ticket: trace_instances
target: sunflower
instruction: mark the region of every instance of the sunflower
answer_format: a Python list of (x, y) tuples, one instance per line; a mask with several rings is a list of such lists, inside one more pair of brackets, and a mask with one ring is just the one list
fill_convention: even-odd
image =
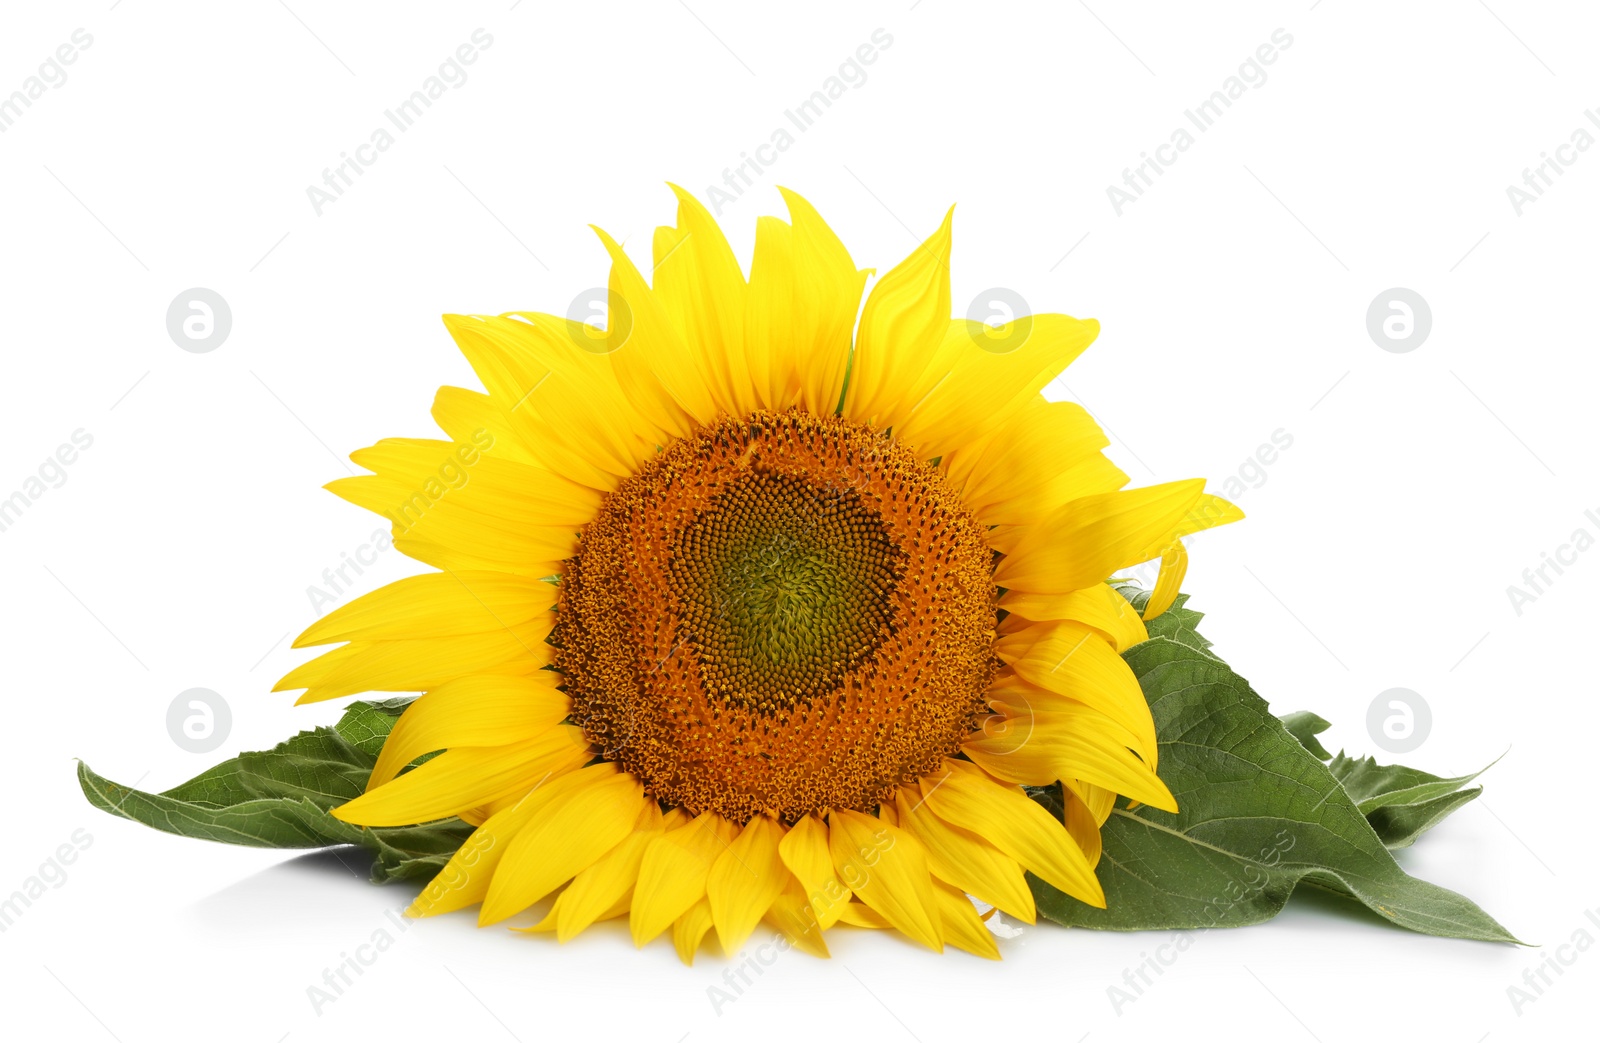
[[(329, 489), (390, 519), (395, 547), (434, 569), (362, 596), (307, 628), (296, 647), (339, 644), (278, 682), (306, 703), (371, 691), (421, 691), (390, 732), (363, 794), (332, 812), (353, 825), (404, 826), (458, 816), (477, 828), (408, 910), (419, 917), (479, 905), (479, 924), (496, 924), (556, 895), (534, 931), (565, 941), (598, 921), (625, 916), (637, 946), (669, 931), (686, 962), (711, 932), (732, 956), (765, 920), (779, 945), (826, 956), (825, 930), (839, 924), (893, 929), (928, 947), (999, 956), (973, 900), (1031, 924), (1036, 908), (1024, 871), (1094, 907), (1106, 904), (1095, 874), (1102, 826), (1118, 797), (1177, 810), (1157, 772), (1158, 738), (1137, 681), (1118, 653), (1147, 637), (1142, 617), (1106, 580), (1118, 570), (1161, 559), (1145, 620), (1170, 606), (1187, 565), (1182, 536), (1242, 516), (1195, 479), (1135, 489), (1102, 452), (1109, 442), (1083, 408), (1041, 393), (1097, 336), (1097, 322), (1044, 313), (994, 325), (950, 319), (951, 219), (873, 286), (814, 207), (784, 190), (790, 221), (760, 217), (748, 279), (710, 213), (677, 188), (677, 226), (657, 228), (650, 280), (598, 229), (611, 261), (606, 328), (537, 312), (443, 318), (488, 393), (441, 388), (432, 413), (447, 439), (385, 439), (351, 457), (371, 474), (336, 480)], [(1023, 787), (1055, 787), (1056, 817)]]

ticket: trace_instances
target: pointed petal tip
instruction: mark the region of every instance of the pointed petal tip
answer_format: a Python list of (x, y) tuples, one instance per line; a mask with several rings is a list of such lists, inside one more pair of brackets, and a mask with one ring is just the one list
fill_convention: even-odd
[(675, 182), (667, 181), (665, 183), (673, 193), (681, 207), (688, 207), (697, 211), (706, 211), (705, 206), (695, 194)]
[(807, 198), (798, 192), (784, 186), (776, 186), (789, 212), (792, 223), (796, 223), (803, 217), (813, 217), (831, 230), (814, 204)]
[(514, 914), (517, 910), (504, 910), (492, 905), (487, 901), (480, 906), (476, 924), (479, 928), (493, 926), (502, 922)]
[(615, 257), (623, 252), (620, 244), (605, 230), (599, 226), (591, 223), (587, 225), (597, 236), (608, 253)]
[(1176, 799), (1163, 780), (1152, 771), (1149, 775), (1150, 786), (1145, 793), (1145, 799), (1139, 802), (1169, 813), (1177, 814), (1179, 809)]
[(290, 645), (291, 649), (299, 649), (318, 646), (318, 645), (344, 643), (338, 640), (318, 639), (317, 631), (320, 625), (328, 618), (324, 616), (317, 621), (307, 627), (294, 638)]
[(459, 313), (444, 313), (440, 316), (441, 322), (454, 339), (458, 340), (461, 334), (468, 331), (476, 332), (476, 327), (481, 327), (485, 321), (481, 316)]

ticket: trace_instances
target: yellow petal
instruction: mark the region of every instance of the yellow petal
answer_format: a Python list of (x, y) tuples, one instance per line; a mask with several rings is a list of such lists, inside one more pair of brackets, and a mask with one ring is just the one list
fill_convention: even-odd
[[(1103, 843), (1101, 828), (1114, 802), (1114, 796), (1111, 791), (1075, 780), (1071, 784), (1063, 786), (1064, 824), (1085, 855), (1091, 866), (1096, 866), (1102, 853)], [(1078, 794), (1087, 788), (1091, 788), (1106, 798), (1104, 802), (1105, 814), (1101, 815)]]
[(514, 837), (493, 878), (479, 915), (480, 926), (496, 923), (529, 907), (587, 868), (629, 834), (637, 817), (643, 789), (639, 780), (630, 774), (619, 772), (614, 762), (603, 762), (559, 779), (558, 795), (552, 796)]
[(951, 322), (928, 370), (940, 379), (914, 403), (910, 415), (895, 427), (895, 434), (927, 456), (942, 456), (968, 444), (1023, 409), (1097, 337), (1099, 323), (1054, 313), (1021, 317), (998, 332), (1007, 350), (994, 351), (993, 329), (964, 319)]
[(1181, 540), (1175, 540), (1163, 551), (1157, 582), (1150, 596), (1143, 614), (1143, 620), (1152, 620), (1169, 609), (1178, 595), (1187, 570), (1188, 558), (1186, 549)]
[(491, 880), (512, 840), (522, 828), (552, 797), (560, 794), (562, 787), (552, 784), (561, 780), (552, 780), (544, 785), (535, 786), (514, 804), (488, 817), (469, 837), (422, 891), (407, 911), (408, 915), (418, 917), (436, 915), (461, 909), (481, 901), (487, 893)]
[(407, 765), (423, 754), (458, 747), (488, 747), (531, 738), (565, 719), (570, 709), (570, 698), (556, 687), (561, 677), (547, 670), (521, 676), (486, 674), (459, 678), (433, 689), (411, 703), (391, 730), (380, 752), (366, 788), (371, 789), (389, 782)]
[(995, 777), (1022, 785), (1048, 785), (1063, 777), (1074, 777), (1100, 785), (1175, 814), (1178, 806), (1164, 782), (1128, 748), (1138, 742), (1135, 736), (1098, 711), (1082, 704), (1062, 704), (1048, 711), (1020, 714), (1005, 719), (1005, 724), (970, 737), (962, 743), (962, 751)]
[(934, 876), (1029, 924), (1036, 921), (1036, 906), (1022, 869), (1013, 858), (1001, 852), (979, 835), (946, 823), (923, 804), (919, 795), (915, 799), (903, 789), (896, 798), (900, 822), (925, 848), (930, 869)]
[(549, 616), (532, 621), (478, 634), (352, 643), (326, 653), (294, 669), (275, 684), (274, 692), (306, 688), (297, 705), (371, 691), (409, 692), (430, 690), (458, 677), (482, 673), (529, 673), (549, 664), (554, 650), (546, 641), (553, 623)]
[(749, 393), (749, 375), (743, 335), (746, 282), (730, 246), (710, 213), (692, 194), (673, 184), (678, 201), (677, 228), (657, 228), (654, 248), (653, 291), (690, 349), (701, 351), (712, 382), (709, 389), (718, 408), (733, 415), (741, 415), (757, 408)]
[(1195, 505), (1173, 529), (1170, 536), (1174, 539), (1241, 520), (1246, 516), (1238, 507), (1220, 497), (1208, 493), (1201, 496)]
[(695, 954), (705, 936), (713, 925), (713, 915), (708, 898), (701, 898), (674, 922), (673, 939), (674, 946), (681, 961), (687, 965), (692, 965)]
[(951, 324), (950, 261), (953, 206), (936, 232), (877, 282), (863, 303), (844, 415), (882, 430), (900, 423), (929, 391), (922, 378)]
[(556, 930), (557, 910), (560, 900), (559, 895), (557, 900), (537, 923), (523, 927), (514, 927), (511, 929), (524, 933), (548, 933)]
[(988, 959), (999, 960), (1000, 955), (993, 936), (977, 913), (967, 895), (957, 888), (934, 880), (934, 896), (940, 917), (941, 931), (947, 943), (969, 953)]
[(389, 523), (393, 545), (406, 555), (442, 570), (488, 570), (538, 578), (558, 572), (558, 563), (574, 553), (578, 524), (550, 525), (520, 522), (462, 490), (452, 490), (438, 482), (409, 483), (376, 474), (337, 479), (324, 487), (349, 502), (382, 515)]
[(651, 841), (664, 832), (663, 818), (657, 801), (647, 796), (643, 801), (632, 832), (603, 857), (577, 875), (570, 886), (559, 896), (552, 910), (558, 939), (566, 942), (594, 923), (604, 919), (621, 902), (625, 902), (633, 891), (645, 851)]
[(555, 549), (536, 532), (527, 532), (515, 541), (506, 541), (501, 533), (482, 529), (470, 524), (466, 527), (452, 525), (449, 533), (435, 532), (430, 539), (396, 533), (393, 537), (393, 546), (407, 557), (441, 570), (486, 570), (516, 573), (534, 578), (543, 578), (558, 575), (563, 571), (565, 561), (576, 553), (576, 538), (561, 534), (562, 549)]
[(332, 816), (343, 821), (366, 826), (412, 825), (437, 820), (540, 784), (547, 777), (553, 779), (575, 770), (592, 757), (592, 751), (578, 728), (558, 725), (541, 736), (502, 746), (482, 748), (466, 747), (448, 751), (331, 811)]
[(1009, 633), (1024, 629), (1024, 621), (1045, 622), (1064, 620), (1080, 623), (1097, 631), (1120, 653), (1148, 639), (1148, 633), (1140, 616), (1120, 593), (1106, 583), (1096, 583), (1084, 589), (1065, 593), (1037, 593), (1009, 591), (1000, 598), (998, 606), (1013, 615), (1006, 621)]
[(793, 342), (797, 347), (791, 358), (799, 388), (799, 404), (816, 415), (831, 415), (838, 407), (851, 354), (852, 333), (868, 271), (858, 270), (843, 244), (810, 203), (790, 190), (780, 187), (792, 221), (792, 255), (791, 259)]
[(292, 644), (297, 648), (343, 641), (462, 635), (497, 630), (515, 624), (524, 623), (550, 610), (557, 597), (555, 584), (496, 572), (427, 573), (398, 580), (340, 607), (307, 628)]
[(789, 874), (778, 851), (784, 830), (776, 821), (762, 814), (750, 820), (731, 846), (721, 854), (711, 868), (706, 884), (710, 910), (724, 953), (731, 957), (748, 938), (787, 883)]
[(1051, 402), (1036, 394), (1025, 401), (1008, 421), (989, 425), (986, 435), (965, 443), (946, 455), (940, 465), (961, 492), (963, 502), (985, 525), (1036, 523), (1063, 504), (1077, 497), (1120, 489), (1129, 479), (1101, 454), (1110, 441), (1083, 407), (1071, 402)]
[(895, 926), (887, 917), (861, 902), (853, 901), (846, 904), (841, 914), (839, 922), (851, 926), (879, 930), (893, 930)]
[(700, 814), (689, 826), (667, 832), (651, 842), (643, 857), (630, 914), (630, 929), (636, 946), (641, 946), (656, 937), (706, 894), (706, 883), (712, 865), (733, 840), (734, 827), (713, 813)]
[(926, 805), (949, 824), (980, 834), (1048, 884), (1096, 908), (1105, 908), (1104, 893), (1084, 854), (1061, 823), (1016, 787), (997, 782), (972, 764), (946, 759), (949, 775), (937, 786), (925, 778), (922, 787)]
[(1114, 791), (1072, 778), (1065, 778), (1060, 781), (1065, 789), (1075, 795), (1088, 811), (1096, 827), (1103, 826), (1114, 808), (1116, 796)]
[(596, 922), (601, 922), (621, 917), (627, 915), (630, 909), (631, 899), (631, 891), (622, 896), (596, 918)]
[(833, 810), (829, 816), (830, 852), (841, 880), (862, 901), (908, 937), (936, 951), (943, 951), (926, 852), (911, 833), (862, 813), (848, 810)]
[(1205, 481), (1197, 479), (1083, 497), (1064, 506), (1038, 525), (995, 568), (995, 583), (1009, 589), (1053, 593), (1082, 589), (1106, 579), (1119, 568), (1145, 561), (1160, 553), (1174, 528), (1199, 500)]
[[(385, 439), (351, 454), (352, 461), (382, 477), (479, 514), (508, 530), (546, 526), (571, 529), (589, 521), (602, 501), (600, 492), (544, 467), (506, 459), (493, 454), (494, 442), (485, 432), (474, 432), (472, 443), (455, 443), (426, 439)], [(396, 512), (397, 525), (410, 520)]]
[[(1026, 683), (1092, 707), (1126, 730), (1134, 741), (1134, 749), (1153, 768), (1158, 765), (1157, 739), (1148, 704), (1130, 667), (1097, 632), (1072, 622), (1035, 624), (1013, 634), (1004, 635), (995, 643), (995, 652)], [(1010, 705), (1025, 703), (1029, 710), (1043, 708), (1029, 703), (1024, 692), (1012, 685), (1013, 696), (1000, 695)], [(997, 697), (991, 685), (991, 702)]]
[(658, 440), (662, 431), (633, 407), (602, 344), (598, 351), (587, 324), (531, 311), (497, 316), (444, 316), (446, 327), (520, 437), (520, 441), (539, 464), (600, 491), (615, 487), (616, 479), (632, 473)]
[(436, 393), (431, 415), (440, 428), (456, 443), (471, 444), (474, 436), (486, 441), (493, 439), (490, 451), (494, 456), (518, 463), (538, 466), (536, 447), (528, 445), (526, 427), (514, 422), (506, 407), (488, 394), (451, 386), (442, 386)]
[(816, 815), (808, 815), (796, 822), (783, 837), (779, 846), (780, 856), (788, 869), (799, 882), (808, 903), (811, 919), (825, 929), (837, 922), (841, 909), (850, 899), (850, 892), (837, 877), (830, 851), (828, 828)]
[(810, 904), (798, 881), (791, 877), (785, 889), (774, 902), (764, 920), (782, 935), (783, 943), (822, 958), (828, 958), (830, 954), (824, 938), (824, 932), (818, 923)]
[(758, 217), (756, 240), (746, 301), (745, 328), (748, 366), (754, 400), (763, 408), (782, 409), (791, 404), (799, 391), (795, 370), (795, 357), (798, 349), (795, 341), (793, 228), (775, 217)]
[(593, 228), (613, 261), (608, 290), (629, 309), (627, 337), (609, 353), (624, 388), (634, 405), (671, 435), (686, 436), (695, 422), (708, 423), (718, 412), (709, 389), (710, 373), (703, 353), (691, 349), (678, 332), (667, 312), (619, 244), (602, 229)]

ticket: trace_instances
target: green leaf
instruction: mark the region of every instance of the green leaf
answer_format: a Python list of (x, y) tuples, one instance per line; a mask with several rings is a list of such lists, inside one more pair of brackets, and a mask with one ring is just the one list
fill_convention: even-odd
[(345, 844), (361, 846), (374, 854), (372, 878), (376, 881), (431, 878), (473, 830), (457, 818), (415, 827), (362, 828), (334, 819), (327, 811), (362, 793), (384, 740), (409, 699), (353, 703), (334, 727), (303, 732), (268, 751), (242, 753), (165, 792), (151, 793), (117, 785), (79, 762), (79, 782), (90, 803), (103, 810), (172, 834), (248, 846), (276, 848), (316, 848)]
[(1115, 809), (1102, 830), (1104, 849), (1097, 873), (1106, 893), (1108, 909), (1094, 909), (1030, 877), (1041, 914), (1060, 923), (1114, 931), (1251, 925), (1274, 917), (1302, 882), (1346, 894), (1391, 923), (1432, 935), (1498, 941), (1516, 941), (1501, 925), (1464, 896), (1406, 875), (1330, 768), (1301, 744), (1239, 675), (1193, 640), (1195, 619), (1179, 618), (1173, 628), (1184, 641), (1163, 634), (1165, 614), (1150, 627), (1157, 636), (1125, 653), (1149, 703), (1161, 745), (1160, 772), (1182, 809), (1176, 816), (1144, 805), (1136, 810)]
[(1418, 803), (1455, 792), (1478, 776), (1482, 771), (1455, 778), (1442, 778), (1408, 767), (1397, 765), (1378, 765), (1372, 757), (1350, 758), (1342, 750), (1330, 763), (1331, 771), (1364, 812), (1384, 806)]
[[(1187, 608), (1188, 594), (1179, 594), (1168, 610), (1153, 620), (1147, 621), (1146, 626), (1150, 637), (1165, 637), (1198, 651), (1214, 657), (1215, 653), (1211, 652), (1212, 643), (1201, 635), (1197, 629), (1199, 622), (1205, 617), (1203, 613)], [(1130, 582), (1113, 580), (1112, 585), (1136, 610), (1143, 613), (1152, 592), (1141, 589)]]
[(1304, 748), (1323, 761), (1329, 761), (1332, 756), (1315, 736), (1331, 727), (1330, 722), (1308, 711), (1298, 711), (1279, 717), (1287, 730)]
[(1443, 778), (1401, 765), (1379, 765), (1370, 757), (1357, 759), (1348, 757), (1341, 751), (1329, 764), (1330, 770), (1345, 788), (1386, 846), (1392, 849), (1409, 846), (1423, 833), (1481, 793), (1482, 786), (1462, 789), (1486, 770), (1454, 778)]
[(366, 755), (376, 759), (396, 721), (415, 697), (395, 697), (390, 699), (357, 702), (350, 705), (333, 728), (338, 734)]
[(1481, 794), (1480, 786), (1417, 804), (1381, 807), (1367, 815), (1369, 822), (1388, 848), (1397, 849), (1409, 846), (1425, 832), (1449, 815)]
[(1342, 752), (1336, 757), (1325, 749), (1316, 736), (1330, 727), (1329, 722), (1310, 712), (1300, 711), (1279, 717), (1289, 732), (1311, 753), (1329, 764), (1330, 769), (1354, 800), (1387, 848), (1395, 849), (1412, 845), (1419, 836), (1481, 793), (1481, 786), (1466, 791), (1460, 788), (1478, 776), (1482, 771), (1449, 780), (1400, 765), (1379, 765), (1371, 758), (1351, 759)]

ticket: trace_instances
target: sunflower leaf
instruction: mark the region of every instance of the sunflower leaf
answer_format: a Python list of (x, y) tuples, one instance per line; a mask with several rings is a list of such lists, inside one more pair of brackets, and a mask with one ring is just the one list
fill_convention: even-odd
[(1303, 747), (1323, 761), (1329, 761), (1333, 756), (1322, 745), (1316, 736), (1331, 727), (1330, 722), (1308, 711), (1298, 711), (1278, 717), (1289, 732)]
[(1447, 779), (1399, 765), (1379, 765), (1370, 757), (1357, 759), (1329, 753), (1316, 736), (1330, 727), (1330, 723), (1313, 713), (1301, 711), (1279, 717), (1289, 732), (1311, 753), (1329, 764), (1330, 770), (1349, 793), (1387, 848), (1395, 849), (1412, 845), (1420, 835), (1481, 793), (1481, 787), (1461, 789), (1483, 772)]
[(1386, 806), (1413, 804), (1454, 793), (1479, 776), (1482, 771), (1455, 778), (1443, 778), (1401, 765), (1379, 765), (1372, 757), (1350, 758), (1342, 751), (1330, 762), (1330, 769), (1364, 813)]
[[(1147, 629), (1150, 637), (1163, 636), (1213, 657), (1212, 643), (1198, 632), (1198, 625), (1205, 615), (1186, 606), (1190, 595), (1180, 594), (1166, 611), (1155, 619), (1147, 622)], [(1143, 612), (1152, 593), (1126, 581), (1113, 581), (1113, 587), (1139, 612)]]
[(1329, 764), (1330, 770), (1355, 801), (1386, 846), (1392, 849), (1410, 846), (1422, 833), (1482, 793), (1481, 786), (1462, 789), (1486, 770), (1454, 778), (1443, 778), (1401, 765), (1379, 765), (1371, 757), (1350, 758), (1341, 751)]
[[(1301, 744), (1243, 679), (1207, 650), (1163, 633), (1165, 615), (1151, 624), (1152, 638), (1125, 653), (1150, 705), (1161, 744), (1160, 773), (1182, 809), (1175, 815), (1146, 806), (1115, 809), (1102, 830), (1104, 848), (1097, 872), (1107, 897), (1107, 910), (1091, 908), (1030, 877), (1041, 914), (1060, 923), (1101, 929), (1124, 930), (1241, 926), (1272, 919), (1302, 882), (1342, 893), (1393, 924), (1431, 935), (1510, 942), (1515, 938), (1468, 898), (1405, 874), (1331, 768)], [(1181, 637), (1198, 637), (1191, 619), (1173, 620)]]
[[(1336, 759), (1316, 737), (1332, 726), (1326, 719), (1308, 711), (1299, 711), (1279, 717), (1288, 731), (1305, 749), (1324, 762), (1352, 795), (1386, 847), (1396, 849), (1413, 844), (1420, 835), (1481, 793), (1481, 788), (1460, 790), (1479, 773), (1454, 779), (1444, 779), (1402, 766), (1380, 766), (1369, 758), (1354, 760), (1341, 753)], [(1196, 629), (1204, 614), (1187, 607), (1188, 595), (1180, 595), (1171, 608), (1146, 626), (1151, 636), (1165, 637), (1215, 657), (1211, 645)], [(1151, 593), (1128, 582), (1116, 587), (1141, 612)]]
[(333, 728), (339, 735), (367, 755), (376, 759), (397, 719), (413, 701), (414, 697), (396, 697), (388, 699), (369, 701), (364, 700), (351, 704)]
[(88, 801), (102, 810), (173, 834), (248, 846), (278, 848), (318, 848), (337, 845), (357, 845), (373, 853), (372, 877), (376, 882), (427, 878), (437, 871), (472, 831), (470, 825), (454, 819), (417, 827), (360, 828), (333, 818), (328, 811), (362, 793), (383, 742), (408, 700), (352, 703), (335, 727), (303, 732), (267, 751), (242, 753), (165, 792), (151, 793), (115, 784), (79, 762), (78, 779)]

